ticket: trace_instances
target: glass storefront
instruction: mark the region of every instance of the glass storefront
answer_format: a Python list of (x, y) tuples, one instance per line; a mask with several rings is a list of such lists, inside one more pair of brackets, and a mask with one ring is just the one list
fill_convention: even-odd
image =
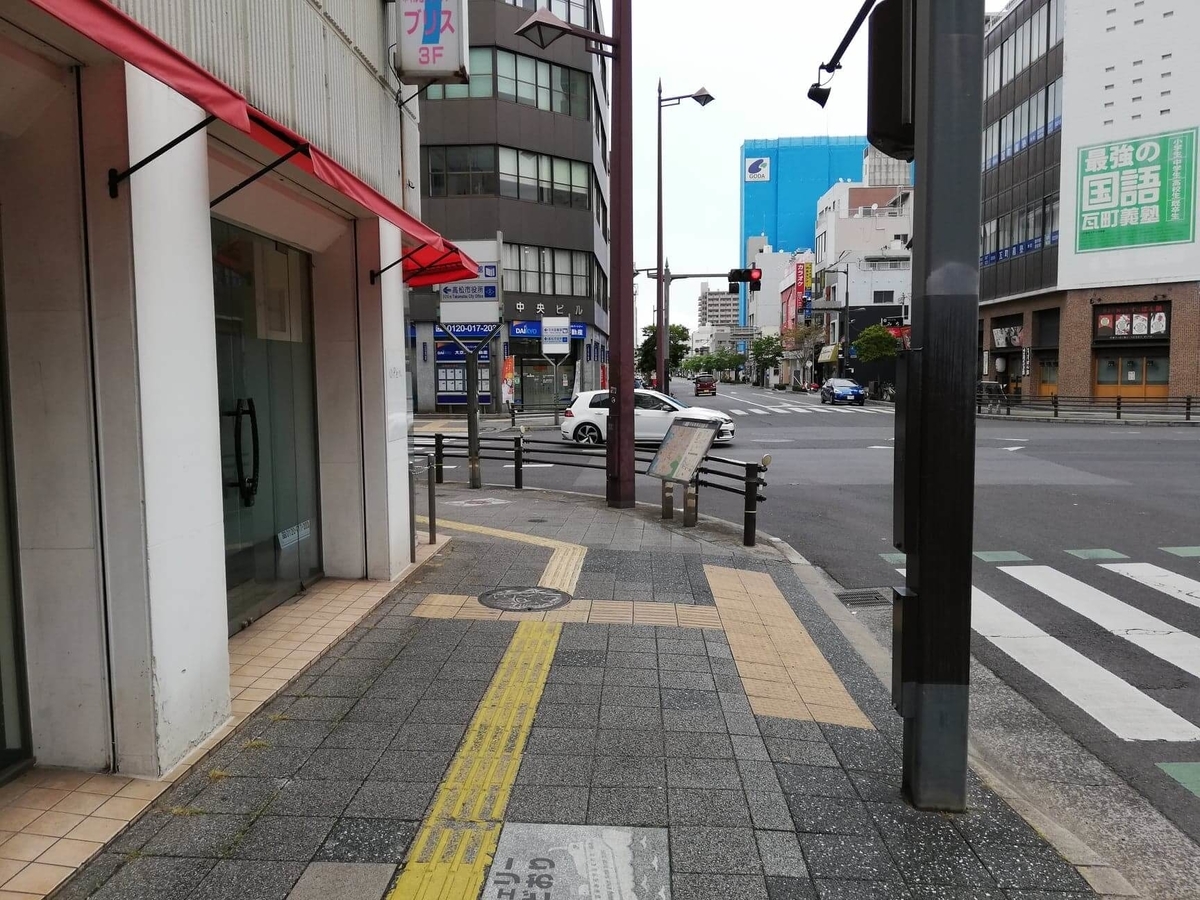
[(312, 326), (311, 257), (301, 251), (218, 220), (213, 220), (214, 280), (229, 624), (233, 634), (319, 577), (322, 569), (316, 443), (316, 406)]
[(1095, 362), (1095, 397), (1120, 397), (1134, 399), (1147, 399), (1168, 397), (1169, 392), (1170, 364), (1167, 350), (1130, 350), (1119, 353), (1098, 353)]

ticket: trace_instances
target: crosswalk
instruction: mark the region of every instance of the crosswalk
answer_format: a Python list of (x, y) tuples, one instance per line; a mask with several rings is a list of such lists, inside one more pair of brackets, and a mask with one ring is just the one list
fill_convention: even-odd
[(732, 415), (745, 417), (755, 415), (765, 416), (774, 415), (805, 415), (814, 414), (837, 415), (895, 415), (893, 407), (868, 407), (846, 406), (816, 405), (788, 405), (786, 406), (775, 406), (753, 407), (748, 409), (736, 408), (728, 410)]
[(1028, 564), (976, 566), (972, 596), (972, 629), (976, 634), (1122, 741), (1200, 742), (1200, 613), (1200, 569), (1185, 574), (1151, 562), (1095, 563), (1059, 563), (1070, 571), (1032, 559)]

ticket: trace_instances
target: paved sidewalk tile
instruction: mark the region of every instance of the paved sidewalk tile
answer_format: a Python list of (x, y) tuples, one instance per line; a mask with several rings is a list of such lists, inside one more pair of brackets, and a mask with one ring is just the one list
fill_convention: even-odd
[[(616, 511), (575, 498), (492, 490), (482, 494), (446, 489), (438, 527), (454, 537), (445, 549), (321, 656), (301, 665), (270, 706), (251, 713), (214, 755), (163, 795), (110, 850), (53, 835), (0, 847), (0, 874), (34, 883), (69, 854), (98, 853), (62, 890), (63, 897), (282, 900), (474, 900), (523, 891), (569, 890), (580, 870), (600, 878), (668, 877), (673, 900), (825, 900), (829, 898), (973, 898), (977, 900), (1094, 896), (1086, 880), (1003, 803), (972, 780), (973, 809), (960, 817), (915, 812), (899, 796), (899, 726), (887, 694), (773, 548), (743, 549), (734, 532), (664, 526), (643, 510)], [(479, 593), (496, 586), (555, 586), (573, 597), (558, 609), (507, 614), (478, 604)], [(30, 807), (60, 798), (36, 793)], [(452, 506), (489, 497), (494, 504)]]

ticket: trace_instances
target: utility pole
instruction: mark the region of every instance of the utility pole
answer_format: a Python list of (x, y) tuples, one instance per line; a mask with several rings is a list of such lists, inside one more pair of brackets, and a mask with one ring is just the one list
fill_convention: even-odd
[(502, 324), (496, 325), (489, 334), (471, 348), (438, 321), (435, 327), (442, 329), (465, 354), (466, 373), (469, 487), (476, 490), (482, 487), (480, 464), (479, 425), (479, 356), (483, 348), (489, 346), (502, 329)]

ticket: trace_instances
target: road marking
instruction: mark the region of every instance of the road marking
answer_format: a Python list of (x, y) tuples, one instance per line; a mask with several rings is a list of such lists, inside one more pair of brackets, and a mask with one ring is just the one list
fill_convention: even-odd
[(1170, 554), (1183, 558), (1195, 558), (1200, 557), (1200, 546), (1194, 546), (1190, 547), (1163, 547), (1159, 549)]
[(866, 448), (872, 450), (893, 450), (894, 448), (889, 445), (873, 445)]
[(739, 409), (731, 409), (730, 411), (733, 415), (744, 416), (748, 415), (747, 411)]
[(1031, 562), (1030, 558), (1016, 551), (979, 551), (972, 554), (977, 558), (986, 563), (998, 563)]
[(1146, 586), (1196, 607), (1200, 607), (1200, 582), (1150, 564), (1142, 563), (1115, 564), (1102, 564), (1101, 567), (1122, 575)]
[(972, 629), (1105, 727), (1124, 740), (1200, 741), (1200, 730), (1171, 710), (1061, 641), (1053, 637), (977, 588), (972, 587)]
[(1027, 448), (1023, 446), (1011, 446), (1009, 447), (1004, 447), (999, 449), (1010, 452), (1019, 451)]
[(1186, 789), (1200, 798), (1200, 763), (1194, 762), (1184, 762), (1182, 763), (1158, 763), (1157, 767), (1177, 781)]
[(1128, 641), (1200, 679), (1200, 639), (1049, 566), (999, 567), (1004, 572), (1097, 624), (1112, 634)]
[(1122, 559), (1128, 559), (1129, 557), (1123, 554), (1113, 550), (1105, 548), (1068, 550), (1064, 552), (1081, 559), (1088, 560), (1100, 560), (1107, 559), (1111, 560)]
[(785, 407), (790, 412), (801, 413), (810, 413), (814, 411), (813, 409), (805, 407), (795, 406)]
[(789, 414), (795, 411), (791, 408), (783, 407), (779, 407), (774, 409), (771, 411), (781, 414)]
[(749, 411), (754, 414), (761, 415), (769, 415), (770, 413), (769, 409), (753, 409)]
[(906, 562), (906, 553), (891, 552), (886, 553), (880, 553), (879, 556), (887, 563), (893, 565), (904, 565)]
[(406, 865), (389, 896), (389, 900), (444, 900), (478, 896), (497, 846), (505, 811), (561, 632), (561, 623), (520, 622), (425, 818)]
[[(522, 462), (522, 468), (549, 468), (554, 467), (555, 464)], [(515, 468), (515, 464), (505, 464), (503, 467), (507, 469)]]

